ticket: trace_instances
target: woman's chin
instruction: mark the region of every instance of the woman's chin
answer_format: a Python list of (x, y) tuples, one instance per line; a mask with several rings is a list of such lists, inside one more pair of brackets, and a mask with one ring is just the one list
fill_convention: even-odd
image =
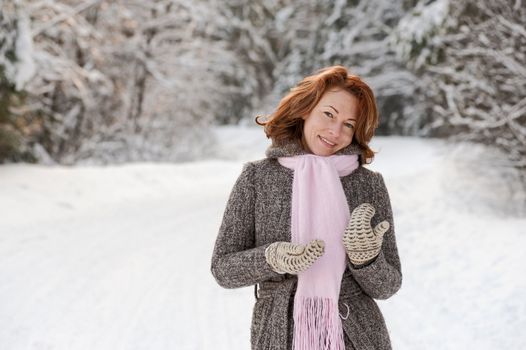
[(320, 149), (322, 150), (318, 149), (313, 151), (314, 154), (320, 156), (329, 156), (335, 153), (336, 152), (332, 150)]

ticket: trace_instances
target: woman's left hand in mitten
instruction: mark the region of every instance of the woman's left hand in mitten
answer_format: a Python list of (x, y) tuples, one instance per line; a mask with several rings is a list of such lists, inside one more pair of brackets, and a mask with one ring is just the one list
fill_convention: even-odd
[(373, 230), (371, 226), (371, 220), (375, 213), (374, 207), (368, 203), (363, 203), (355, 208), (352, 213), (347, 227), (344, 232), (342, 241), (351, 262), (355, 265), (362, 265), (374, 259), (379, 253), (381, 249), (384, 235), (390, 227), (389, 222), (385, 220), (380, 222)]

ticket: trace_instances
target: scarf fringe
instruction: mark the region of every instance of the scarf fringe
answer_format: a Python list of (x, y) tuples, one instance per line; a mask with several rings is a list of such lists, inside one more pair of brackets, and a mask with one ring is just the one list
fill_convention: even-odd
[(293, 312), (295, 332), (294, 331), (293, 346), (293, 350), (345, 350), (343, 330), (337, 306), (337, 302), (330, 298), (313, 297), (301, 297), (294, 300), (294, 310)]

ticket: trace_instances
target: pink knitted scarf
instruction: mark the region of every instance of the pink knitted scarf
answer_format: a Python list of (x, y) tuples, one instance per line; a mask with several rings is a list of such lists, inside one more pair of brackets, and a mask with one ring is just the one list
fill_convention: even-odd
[(286, 167), (294, 170), (291, 216), (291, 242), (305, 244), (314, 239), (322, 239), (325, 243), (325, 253), (307, 270), (298, 274), (298, 282), (294, 302), (294, 330), (293, 349), (298, 350), (345, 350), (342, 325), (339, 315), (338, 302), (342, 278), (346, 265), (346, 253), (341, 240), (350, 215), (346, 197), (339, 177), (349, 175), (359, 164), (357, 155), (342, 155), (320, 156), (312, 154), (303, 154), (298, 156), (278, 158), (279, 163)]

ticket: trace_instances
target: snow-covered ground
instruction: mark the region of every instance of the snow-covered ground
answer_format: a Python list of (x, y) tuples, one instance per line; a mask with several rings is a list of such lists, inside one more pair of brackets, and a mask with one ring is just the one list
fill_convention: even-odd
[[(183, 164), (134, 164), (106, 167), (51, 167), (19, 164), (0, 167), (0, 349), (131, 350), (249, 349), (249, 329), (253, 300), (253, 288), (226, 290), (216, 284), (209, 270), (211, 253), (228, 195), (244, 161), (262, 158), (268, 141), (260, 129), (228, 127), (217, 129), (219, 146), (213, 159)], [(401, 290), (390, 299), (378, 302), (385, 316), (395, 349), (526, 349), (526, 253), (526, 224), (524, 191), (518, 187), (513, 170), (502, 171), (498, 155), (479, 146), (452, 147), (441, 141), (394, 137), (376, 137), (372, 147), (380, 151), (370, 168), (382, 172), (389, 190), (395, 217), (395, 227), (404, 276)]]

